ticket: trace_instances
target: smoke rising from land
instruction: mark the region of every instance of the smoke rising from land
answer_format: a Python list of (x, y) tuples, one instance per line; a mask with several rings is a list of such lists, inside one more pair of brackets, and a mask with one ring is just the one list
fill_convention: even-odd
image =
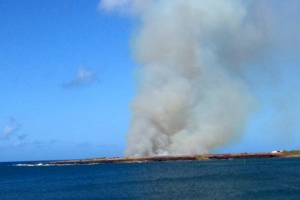
[(143, 156), (193, 154), (206, 153), (217, 147), (225, 144), (232, 139), (238, 139), (241, 135), (249, 117), (256, 108), (256, 100), (249, 90), (247, 83), (244, 79), (244, 72), (248, 70), (246, 64), (261, 55), (271, 40), (271, 36), (269, 28), (270, 24), (267, 9), (264, 9), (264, 4), (254, 3), (238, 0), (160, 0), (146, 1), (147, 6), (143, 6), (140, 1), (129, 0), (125, 1), (109, 1), (114, 3), (107, 4), (108, 0), (104, 0), (99, 4), (102, 8), (110, 10), (124, 8), (131, 10), (141, 19), (140, 29), (133, 39), (133, 47), (134, 57), (140, 66), (138, 74), (140, 75), (137, 94), (132, 103), (132, 119), (127, 138), (127, 147), (125, 151), (125, 156)]

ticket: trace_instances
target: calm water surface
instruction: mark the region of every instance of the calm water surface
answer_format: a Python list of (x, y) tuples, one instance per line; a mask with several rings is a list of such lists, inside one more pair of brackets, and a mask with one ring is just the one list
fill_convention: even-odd
[(12, 163), (0, 163), (0, 200), (11, 199), (295, 199), (300, 200), (300, 158), (271, 158), (269, 159), (227, 160), (209, 161), (160, 162), (150, 163), (114, 164), (83, 165), (63, 166), (36, 166), (32, 167), (20, 166), (13, 166)]

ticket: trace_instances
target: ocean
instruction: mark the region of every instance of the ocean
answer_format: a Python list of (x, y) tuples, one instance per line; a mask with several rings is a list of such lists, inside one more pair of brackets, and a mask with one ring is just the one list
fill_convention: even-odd
[(13, 199), (124, 199), (229, 199), (271, 199), (300, 199), (300, 158), (269, 158), (267, 159), (250, 159), (195, 161), (160, 162), (138, 163), (130, 163), (83, 165), (53, 166), (17, 166), (18, 163), (0, 163), (0, 200)]

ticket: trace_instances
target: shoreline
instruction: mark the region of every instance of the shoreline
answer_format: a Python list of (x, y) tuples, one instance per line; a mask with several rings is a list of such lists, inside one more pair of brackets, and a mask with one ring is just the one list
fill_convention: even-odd
[(153, 162), (157, 162), (180, 161), (188, 161), (199, 160), (197, 161), (206, 160), (217, 160), (240, 159), (262, 158), (295, 157), (300, 157), (300, 155), (293, 155), (283, 152), (271, 153), (248, 153), (226, 154), (203, 154), (180, 156), (156, 156), (142, 157), (138, 157), (118, 158), (120, 157), (108, 158), (105, 157), (103, 158), (84, 159), (66, 160), (53, 161), (38, 163), (44, 165), (71, 165), (92, 164), (97, 164), (120, 163), (136, 163)]

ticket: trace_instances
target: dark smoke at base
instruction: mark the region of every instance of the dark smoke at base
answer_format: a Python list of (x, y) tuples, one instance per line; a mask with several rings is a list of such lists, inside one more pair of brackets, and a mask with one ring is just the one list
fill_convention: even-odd
[(133, 40), (133, 49), (135, 57), (140, 66), (139, 72), (141, 76), (137, 93), (131, 105), (132, 113), (132, 120), (127, 137), (127, 147), (124, 155), (128, 157), (137, 156), (196, 154), (207, 153), (214, 148), (225, 144), (231, 140), (241, 137), (248, 118), (256, 108), (257, 102), (249, 90), (243, 72), (252, 69), (246, 69), (246, 64), (262, 54), (270, 41), (269, 19), (263, 3), (249, 3), (249, 1), (231, 0), (151, 0), (146, 1), (130, 0), (125, 1), (103, 0), (100, 4), (101, 8), (112, 9), (118, 9), (122, 12), (129, 12), (128, 9), (141, 19), (140, 30)]

